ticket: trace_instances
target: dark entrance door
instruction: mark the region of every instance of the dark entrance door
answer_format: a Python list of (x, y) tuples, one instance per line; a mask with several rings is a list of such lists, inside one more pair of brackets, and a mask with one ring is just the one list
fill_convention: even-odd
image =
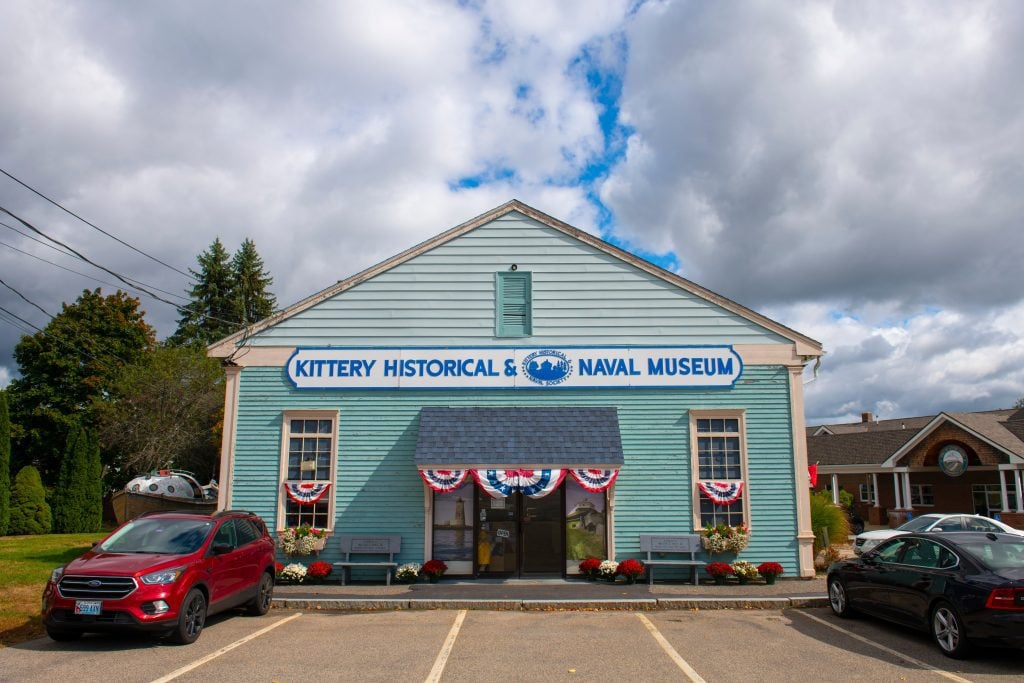
[(529, 498), (517, 492), (504, 499), (496, 499), (477, 488), (477, 504), (475, 565), (478, 576), (515, 576), (545, 574), (563, 575), (565, 566), (564, 513), (564, 488), (541, 498)]

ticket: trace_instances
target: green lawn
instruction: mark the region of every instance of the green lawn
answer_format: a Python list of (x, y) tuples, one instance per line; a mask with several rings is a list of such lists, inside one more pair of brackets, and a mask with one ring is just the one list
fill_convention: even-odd
[(57, 534), (33, 536), (10, 536), (0, 537), (0, 647), (37, 637), (43, 634), (40, 617), (42, 591), (52, 570), (88, 550), (94, 542), (103, 538), (107, 532), (84, 534)]

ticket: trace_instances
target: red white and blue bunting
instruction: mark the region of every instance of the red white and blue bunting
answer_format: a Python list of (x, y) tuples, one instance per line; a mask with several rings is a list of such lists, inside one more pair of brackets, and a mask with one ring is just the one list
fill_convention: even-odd
[(741, 498), (743, 487), (743, 481), (739, 480), (724, 482), (698, 482), (698, 487), (703, 494), (710, 499), (717, 505), (724, 506), (734, 503)]
[(559, 469), (531, 470), (533, 469), (509, 470), (486, 469), (488, 470), (472, 470), (479, 486), (492, 497), (497, 498), (506, 497), (517, 490), (530, 497), (539, 498), (547, 495), (558, 488), (566, 474), (565, 470)]
[(289, 499), (301, 505), (310, 505), (318, 502), (327, 492), (331, 484), (329, 483), (296, 483), (286, 482), (283, 484)]
[(619, 470), (615, 469), (573, 469), (569, 471), (581, 487), (590, 492), (596, 493), (603, 492), (612, 485), (618, 476)]
[(463, 485), (470, 473), (469, 469), (447, 470), (440, 469), (434, 470), (420, 470), (421, 476), (429, 487), (436, 492), (445, 493), (456, 490)]

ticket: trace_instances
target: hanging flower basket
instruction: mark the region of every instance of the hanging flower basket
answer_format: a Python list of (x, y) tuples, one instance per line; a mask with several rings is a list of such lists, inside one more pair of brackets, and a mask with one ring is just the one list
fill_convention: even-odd
[(290, 556), (300, 556), (309, 555), (321, 552), (325, 547), (328, 536), (327, 530), (313, 528), (306, 526), (287, 529), (278, 533), (278, 545), (284, 553)]
[(722, 524), (715, 526), (709, 524), (705, 528), (702, 535), (702, 543), (708, 554), (716, 554), (729, 552), (738, 553), (745, 549), (749, 543), (750, 533), (744, 526), (733, 526)]

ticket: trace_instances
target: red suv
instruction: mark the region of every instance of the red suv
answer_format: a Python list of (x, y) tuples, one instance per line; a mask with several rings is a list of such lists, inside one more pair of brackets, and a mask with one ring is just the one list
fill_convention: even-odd
[(235, 510), (208, 514), (181, 512), (150, 513), (127, 522), (83, 555), (64, 566), (54, 570), (42, 596), (43, 621), (49, 636), (56, 641), (76, 640), (82, 633), (123, 629), (155, 632), (172, 636), (179, 643), (190, 644), (198, 638), (209, 614), (244, 605), (252, 615), (263, 615), (270, 609), (274, 585), (275, 546), (262, 520), (254, 514)]

